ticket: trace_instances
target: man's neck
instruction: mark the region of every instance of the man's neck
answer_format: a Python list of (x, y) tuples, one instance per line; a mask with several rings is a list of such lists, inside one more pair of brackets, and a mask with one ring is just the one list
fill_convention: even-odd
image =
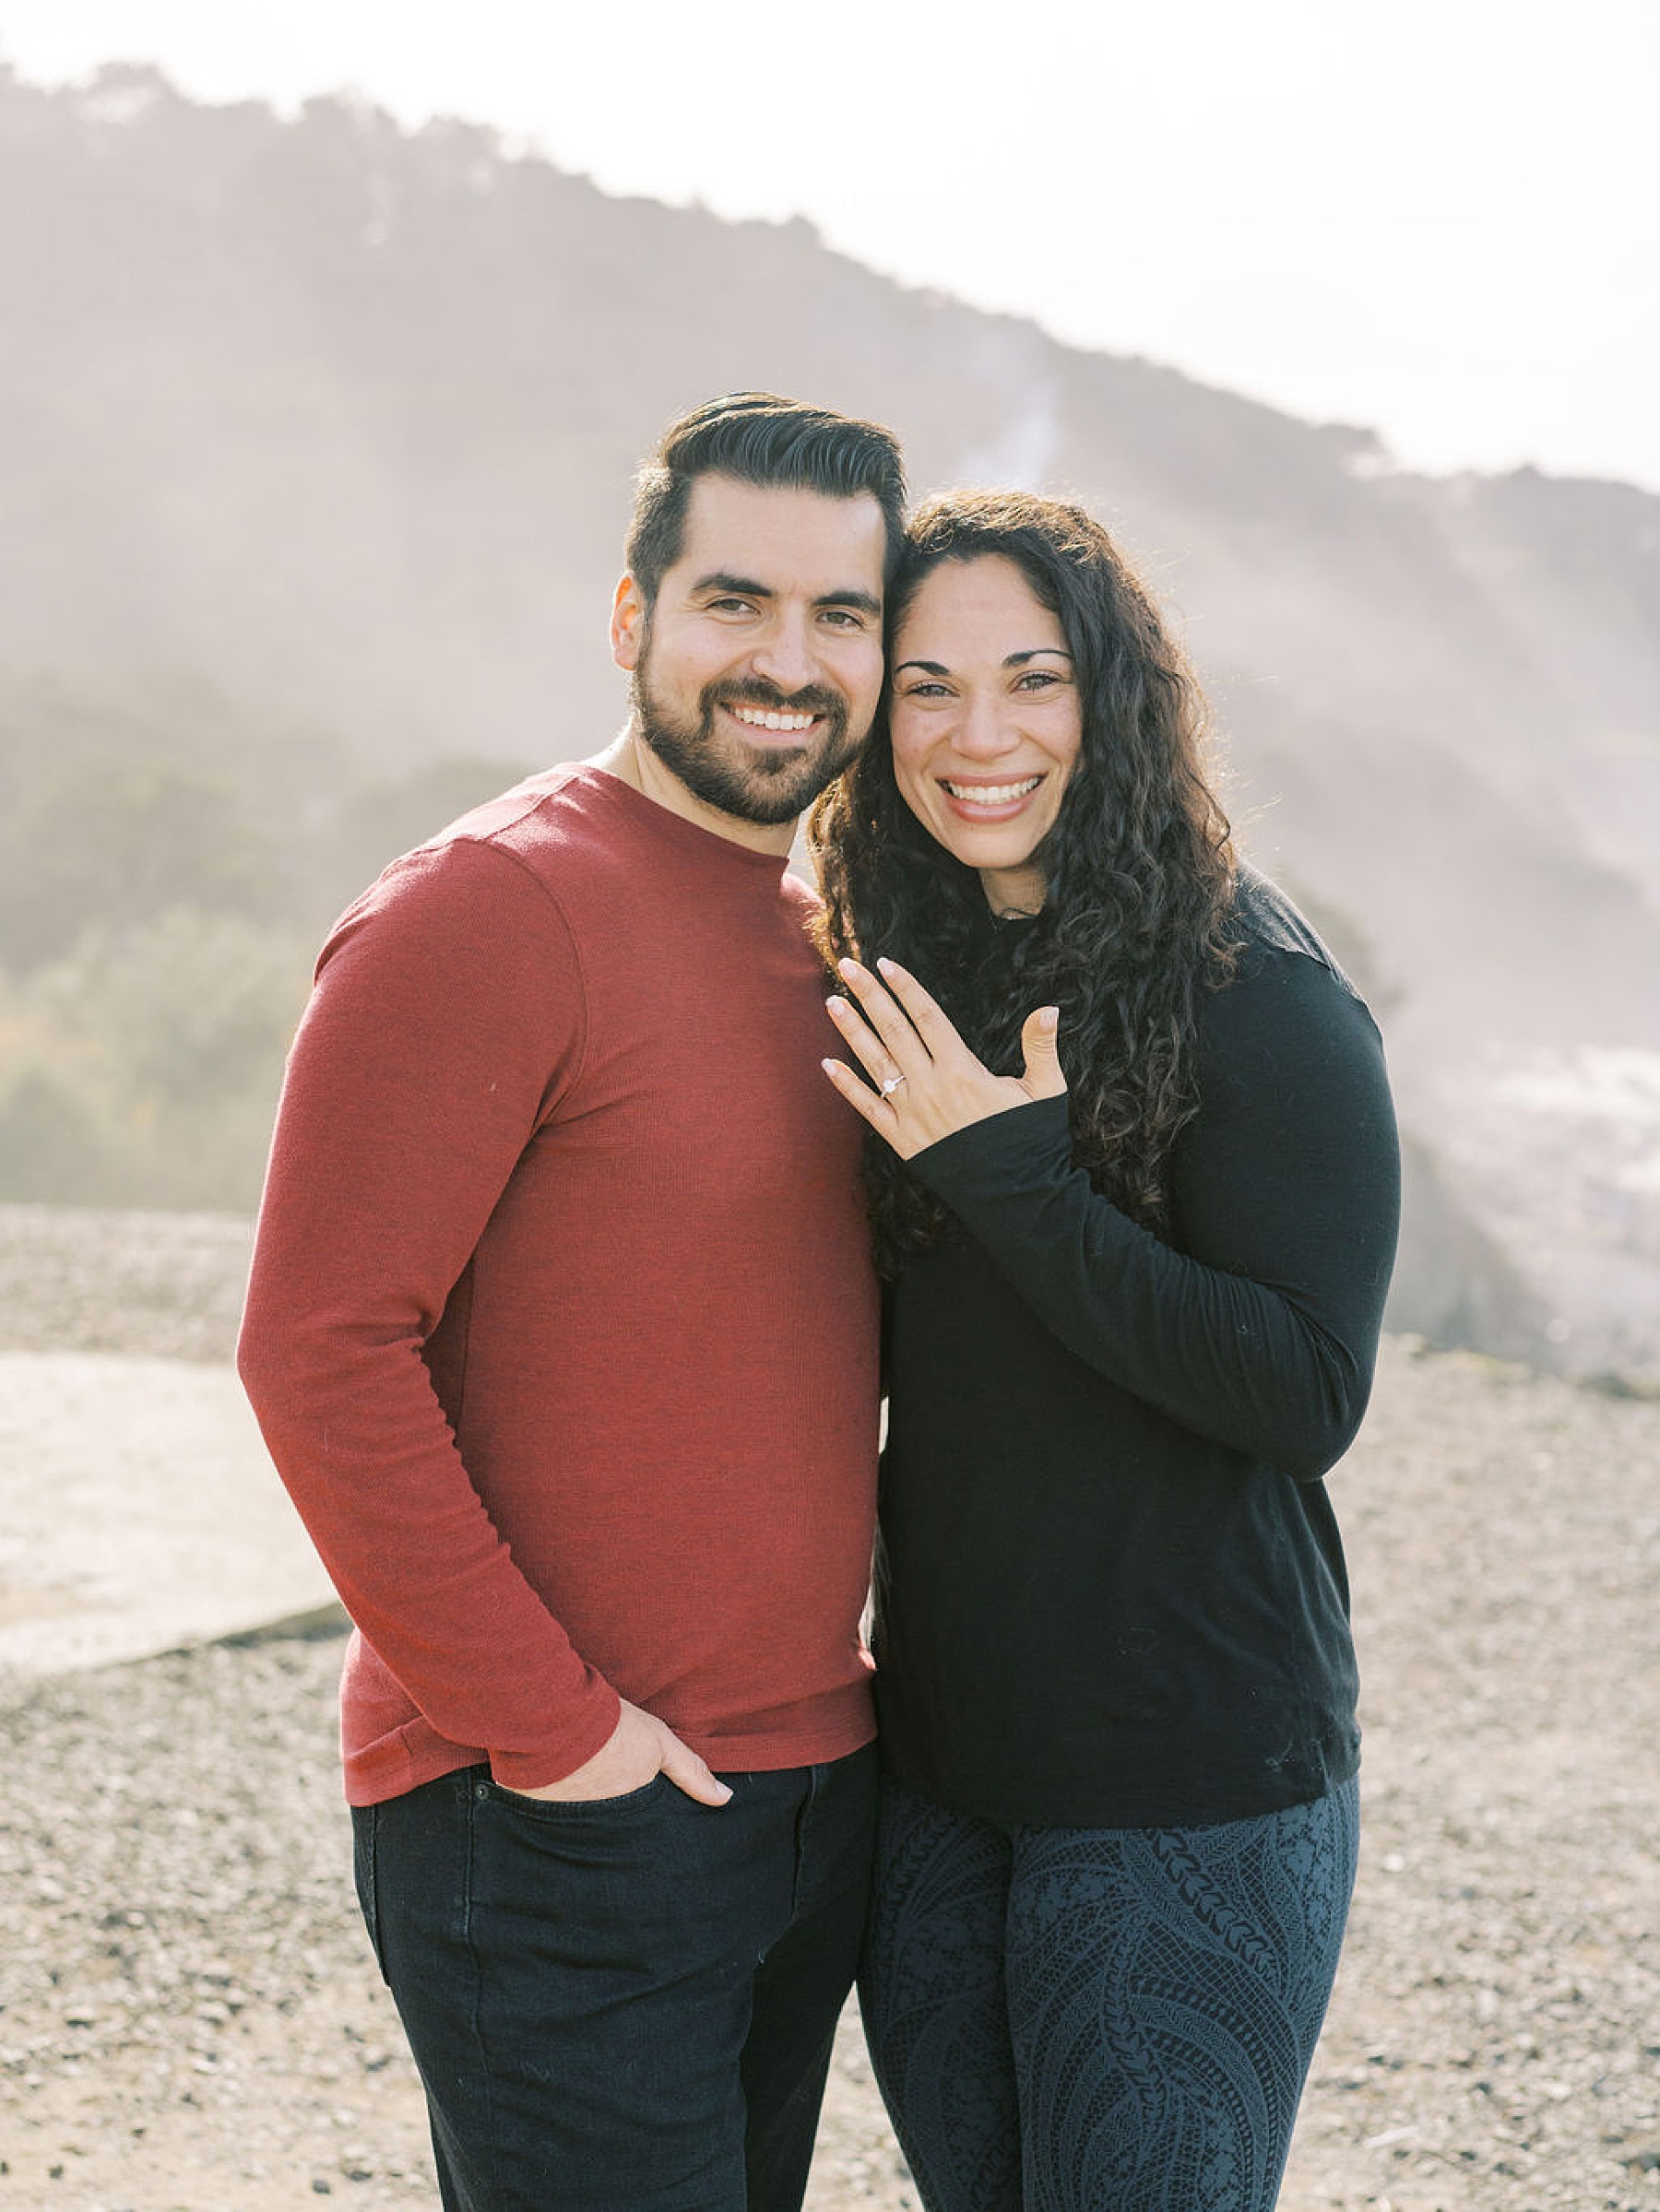
[(698, 798), (640, 739), (632, 722), (605, 750), (584, 763), (610, 773), (648, 798), (699, 827), (752, 850), (783, 857), (790, 851), (795, 829), (794, 820), (779, 824), (754, 823), (727, 813)]

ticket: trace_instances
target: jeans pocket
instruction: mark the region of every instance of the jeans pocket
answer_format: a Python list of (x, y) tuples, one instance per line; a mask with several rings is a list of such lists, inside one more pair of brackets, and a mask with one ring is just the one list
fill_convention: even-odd
[(660, 1800), (662, 1792), (677, 1788), (661, 1771), (643, 1786), (622, 1794), (593, 1799), (548, 1799), (528, 1796), (483, 1776), (476, 1785), (475, 1795), (480, 1802), (492, 1804), (533, 1822), (562, 1826), (582, 1826), (611, 1819), (626, 1819), (648, 1810)]

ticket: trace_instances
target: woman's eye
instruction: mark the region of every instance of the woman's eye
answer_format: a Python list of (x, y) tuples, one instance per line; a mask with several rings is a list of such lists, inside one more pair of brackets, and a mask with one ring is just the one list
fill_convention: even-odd
[(1054, 672), (1039, 669), (1032, 669), (1023, 673), (1016, 685), (1015, 689), (1030, 692), (1046, 690), (1056, 685), (1061, 680)]
[(943, 684), (929, 680), (920, 680), (906, 687), (901, 695), (907, 699), (937, 699), (948, 696), (946, 687)]

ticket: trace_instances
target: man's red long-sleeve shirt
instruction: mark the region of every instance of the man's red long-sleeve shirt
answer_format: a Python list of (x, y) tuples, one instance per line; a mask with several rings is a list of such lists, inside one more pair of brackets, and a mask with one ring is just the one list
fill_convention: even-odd
[(845, 1756), (873, 1733), (859, 1621), (868, 1585), (876, 1453), (876, 1303), (858, 1178), (859, 1126), (824, 1081), (824, 974), (804, 933), (810, 896), (783, 863), (702, 831), (599, 769), (567, 766), (531, 780), (392, 866), (333, 932), (290, 1061), (261, 1219), (238, 1363), (272, 1455), (356, 1624), (341, 1695), (348, 1797), (370, 1804), (487, 1757), (498, 1781), (528, 1789), (563, 1777), (602, 1747), (622, 1696), (660, 1716), (717, 1770), (777, 1768)]

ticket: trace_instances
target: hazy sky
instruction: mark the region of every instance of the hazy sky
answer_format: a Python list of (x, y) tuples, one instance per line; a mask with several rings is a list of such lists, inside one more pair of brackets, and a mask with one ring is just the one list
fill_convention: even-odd
[(36, 80), (79, 77), (106, 58), (152, 58), (199, 98), (267, 97), (286, 107), (318, 90), (354, 87), (412, 124), (437, 112), (491, 123), (613, 190), (704, 203), (724, 215), (809, 216), (830, 243), (905, 278), (1035, 316), (1061, 338), (1153, 357), (1310, 416), (1373, 424), (1402, 460), (1425, 468), (1540, 467), (1660, 483), (1660, 0), (854, 0), (841, 6), (699, 7), (676, 0), (576, 6), (564, 0), (477, 0), (439, 9), (414, 0), (0, 0), (0, 53)]

